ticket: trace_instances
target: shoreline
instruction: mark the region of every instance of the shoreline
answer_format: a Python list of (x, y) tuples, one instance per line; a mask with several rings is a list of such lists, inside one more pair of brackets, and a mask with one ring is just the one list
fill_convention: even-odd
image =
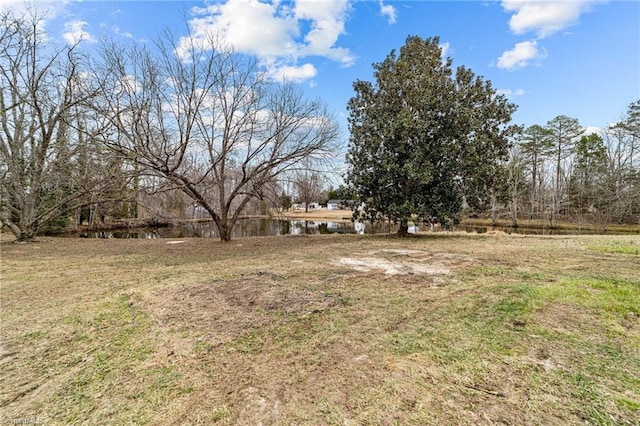
[[(461, 221), (458, 227), (472, 227), (492, 229), (500, 228), (529, 230), (579, 231), (583, 231), (599, 233), (613, 233), (634, 235), (640, 233), (640, 225), (622, 224), (610, 224), (561, 222), (557, 227), (552, 227), (546, 222), (538, 220), (522, 220), (518, 222), (518, 226), (513, 226), (509, 219), (499, 219), (494, 227), (489, 218), (468, 218)], [(108, 231), (127, 229), (160, 228), (176, 226), (181, 223), (205, 223), (212, 222), (212, 219), (161, 219), (153, 218), (137, 219), (116, 220), (94, 226), (83, 225), (71, 226), (61, 232), (65, 234)], [(249, 215), (241, 216), (239, 220), (254, 219), (295, 220), (322, 222), (352, 222), (352, 210), (312, 210), (308, 212), (300, 211), (274, 212), (270, 215)], [(48, 235), (59, 234), (59, 232), (51, 233), (44, 232), (43, 236)]]

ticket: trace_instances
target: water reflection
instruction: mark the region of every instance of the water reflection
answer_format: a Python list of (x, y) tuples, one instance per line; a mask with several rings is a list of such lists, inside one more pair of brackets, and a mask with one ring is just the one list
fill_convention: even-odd
[(545, 227), (541, 228), (519, 227), (497, 226), (458, 226), (455, 230), (470, 233), (486, 233), (490, 231), (499, 231), (509, 234), (532, 235), (582, 235), (605, 234), (610, 234), (610, 232), (602, 231), (597, 231), (586, 229), (562, 229)]
[[(397, 231), (397, 227), (393, 224), (385, 223), (371, 224), (346, 221), (323, 221), (268, 219), (242, 219), (238, 221), (232, 232), (232, 239), (257, 236), (298, 235), (328, 234), (337, 233), (344, 234), (387, 233), (393, 233)], [(130, 238), (139, 239), (200, 237), (205, 238), (220, 238), (214, 222), (195, 222), (193, 223), (182, 223), (175, 226), (163, 228), (144, 228), (122, 229), (106, 231), (92, 231), (70, 235), (85, 238)], [(583, 234), (594, 233), (577, 230), (562, 230), (547, 228), (543, 229), (475, 226), (460, 226), (455, 230), (473, 233), (485, 233), (492, 229), (508, 233), (527, 234)], [(408, 232), (413, 233), (435, 232), (443, 230), (436, 226), (421, 225), (409, 227)]]
[[(243, 219), (238, 221), (232, 231), (232, 238), (237, 238), (257, 236), (297, 235), (327, 234), (338, 233), (364, 234), (367, 226), (363, 223), (319, 221), (297, 220), (267, 219)], [(120, 238), (139, 239), (200, 237), (205, 238), (220, 238), (214, 222), (195, 222), (193, 223), (181, 223), (175, 226), (162, 228), (137, 228), (102, 231), (90, 231), (81, 233), (76, 236), (83, 238)], [(374, 232), (380, 232), (377, 226)]]
[(289, 234), (292, 235), (328, 234), (335, 233), (347, 233), (364, 234), (365, 230), (365, 223), (339, 222), (334, 222), (330, 221), (326, 222), (302, 220), (290, 220), (290, 229)]

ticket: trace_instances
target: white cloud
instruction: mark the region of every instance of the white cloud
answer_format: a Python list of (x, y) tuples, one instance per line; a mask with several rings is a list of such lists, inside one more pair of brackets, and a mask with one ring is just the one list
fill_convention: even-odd
[(290, 16), (277, 16), (277, 5), (261, 2), (257, 0), (229, 0), (225, 3), (216, 3), (203, 8), (194, 9), (196, 17), (189, 22), (195, 38), (204, 41), (212, 34), (219, 36), (238, 50), (252, 54), (269, 56), (290, 54), (294, 53), (293, 36), (298, 30), (295, 20)]
[[(38, 29), (42, 31), (41, 36), (43, 41), (47, 41), (51, 35), (46, 25), (57, 18), (64, 17), (68, 11), (67, 6), (72, 3), (82, 1), (80, 0), (0, 0), (0, 13), (12, 11), (18, 17), (23, 16), (28, 19), (36, 17)], [(85, 30), (88, 25), (87, 21), (77, 20), (71, 20), (63, 23), (63, 28), (62, 37), (65, 42), (72, 45), (82, 41), (93, 43), (97, 40)]]
[(396, 17), (396, 9), (394, 6), (390, 5), (384, 5), (383, 0), (379, 0), (380, 11), (381, 15), (386, 16), (390, 25), (394, 24), (397, 22)]
[(595, 3), (601, 2), (601, 0), (558, 0), (554, 1), (542, 0), (502, 0), (502, 6), (505, 11), (513, 13), (510, 19), (509, 23), (511, 31), (516, 34), (522, 34), (531, 31), (536, 33), (539, 38), (543, 38), (577, 23), (581, 14), (588, 12)]
[(524, 89), (497, 89), (496, 92), (499, 95), (504, 95), (506, 98), (511, 99), (522, 96), (526, 93)]
[(96, 41), (85, 29), (88, 24), (86, 21), (77, 20), (73, 21), (69, 21), (64, 24), (64, 28), (63, 37), (66, 42), (71, 45), (79, 43), (81, 41), (92, 43)]
[[(277, 76), (286, 75), (297, 79), (312, 78), (316, 73), (315, 68), (311, 69), (309, 64), (299, 65), (296, 61), (307, 56), (319, 56), (328, 58), (349, 67), (356, 60), (348, 49), (337, 46), (338, 38), (345, 33), (345, 23), (348, 17), (349, 5), (347, 0), (318, 1), (314, 0), (297, 0), (293, 3), (276, 0), (269, 2), (254, 0), (228, 0), (223, 3), (210, 4), (205, 7), (191, 9), (195, 16), (189, 22), (195, 41), (204, 49), (208, 48), (207, 43), (212, 35), (233, 47), (237, 51), (257, 56), (263, 65), (269, 67), (270, 74)], [(182, 38), (178, 50), (178, 54), (185, 54), (189, 42), (187, 38)]]
[(287, 66), (275, 67), (270, 70), (270, 77), (279, 81), (284, 80), (296, 82), (304, 81), (312, 78), (317, 75), (317, 70), (312, 64), (308, 63), (299, 66)]
[(70, 0), (34, 0), (30, 1), (20, 0), (0, 0), (0, 13), (9, 12), (14, 13), (16, 17), (37, 18), (37, 28), (41, 31), (42, 42), (48, 40), (48, 36), (45, 28), (48, 21), (53, 19), (60, 15), (64, 12), (66, 6)]
[[(509, 23), (511, 31), (515, 34), (524, 34), (533, 31), (540, 40), (578, 23), (581, 15), (590, 11), (595, 4), (603, 2), (607, 0), (502, 0), (502, 6), (505, 11), (512, 14)], [(515, 45), (514, 49), (504, 52), (498, 60), (497, 67), (512, 70), (526, 67), (531, 60), (546, 58), (546, 51), (538, 49), (536, 41), (525, 41)]]
[(537, 45), (537, 41), (533, 40), (534, 41), (527, 41), (516, 44), (512, 50), (505, 51), (498, 59), (497, 66), (502, 69), (513, 70), (523, 68), (529, 65), (530, 61), (542, 59), (546, 57), (546, 51), (543, 49), (539, 49)]
[(70, 2), (70, 0), (0, 0), (0, 12), (12, 11), (18, 14), (18, 15), (34, 13), (38, 17), (43, 19), (44, 21), (52, 19), (58, 16), (64, 12), (65, 8)]
[(132, 33), (126, 31), (122, 31), (120, 27), (116, 26), (113, 26), (111, 29), (116, 35), (131, 39), (135, 38), (134, 37)]
[(24, 2), (16, 0), (0, 0), (0, 12), (8, 11), (10, 9), (14, 9), (19, 7), (24, 10)]
[(591, 134), (601, 134), (602, 132), (602, 128), (597, 126), (585, 126), (585, 131), (583, 135), (586, 136), (590, 135)]
[(349, 5), (347, 0), (334, 0), (328, 1), (306, 0), (296, 0), (295, 5), (295, 17), (298, 25), (306, 21), (310, 23), (311, 27), (310, 31), (305, 35), (304, 40), (307, 43), (302, 45), (300, 50), (303, 56), (310, 55), (324, 56), (348, 66), (353, 64), (354, 58), (351, 54), (348, 49), (333, 46), (337, 43), (338, 37), (346, 31), (344, 27), (348, 16)]

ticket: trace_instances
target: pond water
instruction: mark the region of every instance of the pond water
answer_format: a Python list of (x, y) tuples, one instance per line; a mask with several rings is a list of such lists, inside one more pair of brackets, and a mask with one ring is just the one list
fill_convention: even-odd
[[(358, 223), (294, 220), (272, 219), (239, 219), (232, 231), (232, 239), (257, 236), (300, 235), (343, 233), (363, 234), (367, 225)], [(186, 238), (190, 237), (219, 238), (219, 234), (214, 222), (198, 222), (196, 223), (181, 223), (174, 226), (155, 228), (129, 228), (101, 231), (89, 231), (69, 235), (84, 238), (137, 238), (141, 239), (164, 238)]]
[[(326, 221), (267, 219), (242, 219), (238, 221), (232, 232), (232, 239), (256, 236), (301, 235), (343, 233), (360, 234), (396, 232), (397, 228), (392, 224), (390, 228), (386, 223), (372, 225), (368, 223), (355, 223), (348, 221), (340, 221), (336, 222)], [(80, 233), (65, 234), (66, 236), (88, 238), (131, 238), (138, 239), (199, 237), (208, 238), (220, 238), (214, 222), (198, 222), (196, 223), (182, 223), (171, 227), (153, 228), (128, 228), (103, 231), (88, 231)], [(541, 235), (560, 234), (558, 235), (594, 234), (592, 230), (569, 230), (545, 228), (541, 229), (501, 227), (467, 226), (459, 226), (456, 230), (471, 233), (485, 233), (492, 230), (502, 231), (507, 233)], [(437, 232), (438, 230), (429, 226), (422, 225), (409, 227), (409, 233), (416, 233)]]

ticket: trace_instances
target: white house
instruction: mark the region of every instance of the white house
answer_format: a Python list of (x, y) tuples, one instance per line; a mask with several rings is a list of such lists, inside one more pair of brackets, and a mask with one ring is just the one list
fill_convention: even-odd
[(340, 202), (340, 200), (332, 200), (334, 199), (327, 201), (327, 210), (339, 210)]
[(327, 202), (327, 210), (334, 210), (349, 209), (349, 206), (354, 204), (354, 200), (344, 200), (332, 199)]
[(332, 199), (327, 202), (327, 210), (339, 210), (343, 209), (347, 210), (349, 209), (356, 204), (356, 200), (344, 200)]

